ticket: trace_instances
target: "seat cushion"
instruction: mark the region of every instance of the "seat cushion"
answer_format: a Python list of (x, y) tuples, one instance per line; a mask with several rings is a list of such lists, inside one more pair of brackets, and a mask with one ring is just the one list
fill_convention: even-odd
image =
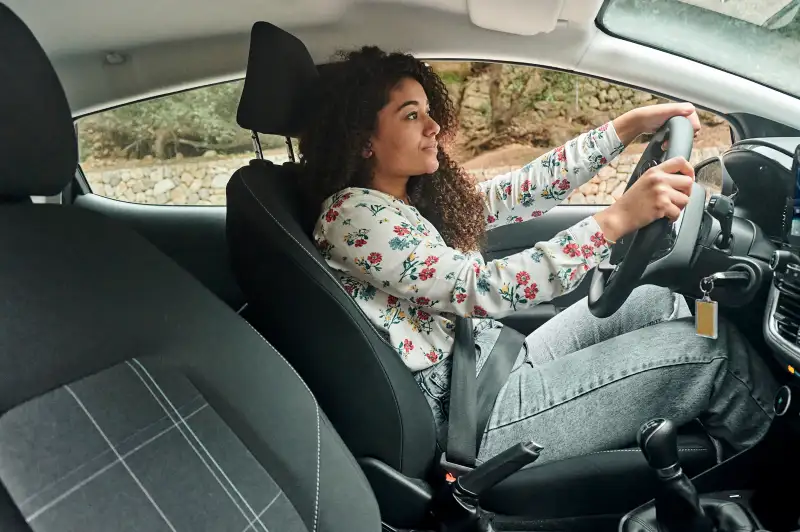
[[(637, 446), (623, 449), (602, 451), (523, 469), (489, 491), (482, 499), (482, 505), (487, 509), (504, 514), (533, 516), (539, 519), (550, 519), (607, 514), (622, 514), (650, 500), (654, 495), (658, 481)], [(696, 475), (716, 464), (716, 449), (704, 433), (687, 431), (678, 437), (679, 455), (682, 467), (689, 476)]]

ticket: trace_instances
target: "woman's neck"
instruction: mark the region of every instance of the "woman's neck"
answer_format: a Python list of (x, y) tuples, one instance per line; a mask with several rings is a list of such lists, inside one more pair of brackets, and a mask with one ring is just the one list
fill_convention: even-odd
[(376, 190), (390, 195), (403, 202), (408, 203), (407, 186), (408, 178), (398, 178), (382, 179), (377, 176), (372, 180), (372, 187)]

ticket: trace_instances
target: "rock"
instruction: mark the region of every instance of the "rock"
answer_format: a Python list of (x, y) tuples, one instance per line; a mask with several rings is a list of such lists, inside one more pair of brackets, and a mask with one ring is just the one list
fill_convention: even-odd
[(156, 182), (160, 181), (164, 179), (164, 170), (163, 166), (159, 166), (152, 168), (150, 172), (149, 177), (152, 181)]
[(608, 99), (613, 102), (617, 101), (620, 99), (620, 95), (618, 91), (615, 87), (611, 87), (608, 91)]
[(170, 198), (177, 204), (184, 204), (178, 202), (182, 200), (185, 204), (186, 195), (184, 193), (184, 191), (178, 188), (174, 188), (170, 193)]
[(586, 199), (584, 195), (578, 191), (575, 191), (570, 197), (570, 203), (573, 204), (585, 204)]
[(631, 165), (627, 164), (619, 164), (617, 168), (617, 172), (619, 173), (623, 173), (630, 174), (631, 170), (633, 169)]
[(127, 201), (134, 202), (136, 199), (136, 194), (129, 188), (124, 192), (123, 196)]
[(597, 110), (600, 106), (600, 101), (597, 97), (593, 96), (589, 98), (588, 105), (592, 108)]
[(181, 176), (181, 181), (187, 185), (191, 185), (194, 182), (195, 178), (193, 175), (187, 172), (184, 172)]
[(585, 198), (585, 200), (584, 204), (591, 205), (597, 204), (596, 203), (596, 196), (594, 195), (587, 195)]
[(138, 180), (135, 180), (131, 182), (130, 187), (134, 194), (137, 194), (144, 191), (143, 190), (142, 182)]
[(618, 200), (623, 194), (625, 190), (626, 185), (625, 183), (621, 183), (612, 191), (611, 195), (614, 200)]
[(598, 191), (598, 185), (594, 183), (589, 182), (584, 184), (580, 186), (578, 190), (586, 196), (595, 195)]
[(637, 104), (640, 104), (645, 102), (651, 99), (652, 95), (646, 92), (640, 91), (635, 91), (634, 100)]
[(616, 175), (616, 170), (612, 167), (606, 166), (601, 168), (597, 175), (601, 181), (607, 180), (612, 177)]
[(112, 174), (109, 172), (105, 172), (101, 174), (102, 176), (102, 182), (106, 184), (110, 183)]
[(616, 174), (614, 178), (609, 178), (606, 182), (606, 190), (608, 191), (612, 191), (616, 187), (619, 182), (616, 176)]
[(593, 176), (589, 181), (589, 183), (595, 184), (599, 185), (601, 183), (601, 179), (597, 176)]
[(130, 190), (126, 182), (122, 181), (115, 187), (115, 197), (119, 197), (124, 195), (126, 191)]
[(604, 181), (600, 183), (598, 187), (598, 193), (600, 193), (605, 194), (605, 193), (607, 189), (607, 182)]
[(210, 196), (209, 200), (212, 204), (219, 205), (225, 205), (226, 201), (226, 196), (224, 195), (215, 194)]
[(211, 186), (217, 189), (225, 189), (230, 178), (229, 174), (220, 173), (215, 176), (212, 181)]
[(607, 102), (608, 98), (608, 92), (605, 90), (601, 90), (597, 95), (600, 102), (603, 103)]
[(213, 179), (211, 176), (207, 175), (203, 177), (202, 182), (202, 186), (205, 187), (211, 187)]
[(114, 187), (118, 185), (121, 181), (121, 177), (118, 173), (114, 173), (111, 177), (110, 180), (108, 184), (109, 184)]
[(203, 157), (208, 158), (215, 157), (218, 155), (216, 151), (212, 150), (209, 150), (203, 153)]
[(198, 191), (198, 196), (203, 200), (208, 200), (210, 196), (210, 193), (208, 189), (203, 188)]
[(195, 192), (199, 191), (202, 187), (202, 181), (196, 179), (190, 184), (189, 189), (191, 192)]
[(192, 193), (187, 197), (186, 202), (186, 204), (191, 205), (196, 205), (200, 200), (199, 195), (196, 193)]
[(158, 196), (162, 195), (172, 190), (175, 186), (174, 182), (170, 179), (164, 179), (155, 184), (153, 190), (155, 195)]
[(158, 204), (162, 204), (162, 205), (166, 203), (168, 199), (166, 195), (167, 194), (162, 193), (154, 195), (155, 202)]
[(139, 192), (135, 194), (134, 201), (138, 203), (146, 203), (147, 199), (147, 197), (144, 192)]
[(206, 200), (199, 200), (197, 203), (197, 205), (211, 205), (210, 201)]

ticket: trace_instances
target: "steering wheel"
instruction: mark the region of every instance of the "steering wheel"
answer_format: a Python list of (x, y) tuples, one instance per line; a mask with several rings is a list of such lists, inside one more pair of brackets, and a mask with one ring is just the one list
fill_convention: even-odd
[[(690, 265), (695, 243), (700, 230), (705, 204), (705, 189), (696, 183), (692, 187), (689, 204), (684, 208), (676, 223), (672, 224), (665, 218), (658, 220), (622, 238), (613, 246), (610, 259), (600, 264), (593, 273), (589, 290), (588, 305), (591, 312), (595, 317), (604, 318), (613, 315), (627, 299), (633, 289), (645, 281), (666, 286), (672, 276)], [(631, 175), (626, 191), (637, 181), (646, 170), (671, 158), (681, 156), (689, 160), (693, 146), (694, 130), (689, 120), (681, 115), (670, 119), (654, 134)], [(668, 140), (668, 147), (665, 152), (662, 145)]]

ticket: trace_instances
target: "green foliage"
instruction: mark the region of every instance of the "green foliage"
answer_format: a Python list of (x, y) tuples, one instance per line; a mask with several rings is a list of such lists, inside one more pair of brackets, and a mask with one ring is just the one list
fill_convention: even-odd
[(241, 129), (235, 121), (236, 111), (242, 87), (242, 81), (237, 81), (209, 86), (122, 106), (118, 108), (88, 116), (78, 121), (82, 158), (92, 155), (98, 157), (113, 155), (125, 155), (137, 157), (148, 155), (165, 158), (179, 152), (191, 155), (210, 149), (223, 152), (249, 146), (249, 134)]

